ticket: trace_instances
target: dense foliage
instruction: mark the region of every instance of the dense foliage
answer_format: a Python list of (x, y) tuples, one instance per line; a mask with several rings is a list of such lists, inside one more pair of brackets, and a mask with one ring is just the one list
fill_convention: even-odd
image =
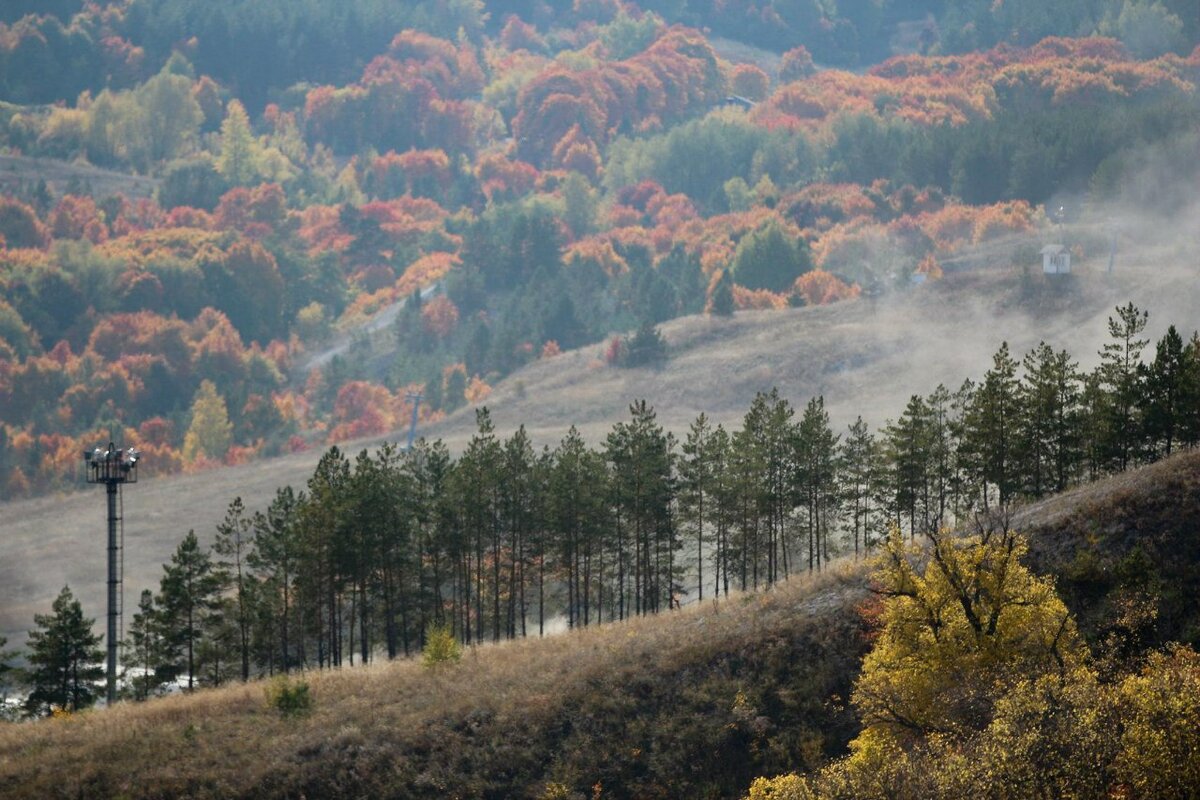
[[(526, 362), (685, 314), (832, 302), (941, 273), (938, 262), (963, 247), (1040, 227), (1040, 205), (1066, 191), (1114, 192), (1147, 143), (1186, 149), (1198, 117), (1195, 19), (1173, 3), (1084, 0), (1050, 14), (1031, 4), (766, 3), (750, 4), (581, 2), (560, 11), (541, 3), (305, 3), (218, 3), (200, 14), (178, 0), (124, 0), (115, 3), (8, 7), (0, 31), (0, 144), (9, 154), (75, 161), (154, 177), (155, 198), (109, 195), (84, 181), (13, 181), (0, 204), (0, 486), (12, 497), (66, 484), (75, 452), (111, 436), (147, 450), (147, 469), (169, 472), (387, 432), (409, 418), (408, 392), (420, 389), (426, 417), (485, 399), (492, 383)], [(198, 411), (216, 406), (208, 380), (232, 428), (224, 448), (187, 445)], [(360, 321), (394, 305), (401, 306), (390, 338), (350, 335)], [(722, 35), (788, 51), (727, 56)], [(336, 329), (352, 342), (339, 356), (310, 361)], [(863, 73), (819, 68), (818, 64), (873, 65)]]

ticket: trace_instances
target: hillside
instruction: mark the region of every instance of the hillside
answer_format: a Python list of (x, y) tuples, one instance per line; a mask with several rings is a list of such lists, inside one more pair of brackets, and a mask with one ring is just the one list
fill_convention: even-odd
[(1195, 599), (1200, 591), (1200, 538), (1197, 533), (1200, 516), (1200, 453), (1188, 452), (1141, 469), (1079, 488), (1026, 509), (1016, 517), (1015, 525), (1031, 534), (1030, 565), (1037, 571), (1056, 575), (1058, 592), (1079, 617), (1080, 627), (1094, 645), (1115, 645), (1127, 653), (1176, 641), (1196, 646), (1200, 641), (1200, 616)]
[[(1130, 299), (1152, 311), (1151, 329), (1156, 335), (1170, 321), (1189, 331), (1197, 291), (1189, 268), (1165, 269), (1162, 264), (1187, 264), (1187, 238), (1157, 245), (1153, 228), (1144, 229), (1145, 238), (1132, 238), (1116, 276), (1105, 276), (1100, 259), (1082, 267), (1068, 284), (1050, 284), (1040, 275), (1023, 279), (1020, 270), (1002, 266), (959, 273), (905, 294), (829, 306), (771, 312), (739, 312), (731, 320), (697, 315), (663, 325), (672, 353), (663, 369), (616, 369), (604, 365), (598, 345), (533, 363), (499, 384), (487, 401), (501, 434), (525, 424), (536, 444), (555, 444), (573, 423), (594, 443), (634, 399), (645, 398), (657, 408), (662, 423), (679, 434), (700, 411), (727, 425), (743, 414), (755, 392), (777, 387), (797, 404), (822, 393), (838, 429), (860, 414), (875, 427), (899, 414), (911, 393), (927, 392), (940, 381), (953, 388), (976, 373), (1005, 338), (1015, 353), (1023, 353), (1044, 339), (1087, 360), (1106, 336), (1105, 319), (1116, 303)], [(104, 505), (100, 492), (83, 490), (72, 494), (3, 504), (0, 534), (8, 545), (0, 569), (0, 634), (19, 642), (33, 619), (67, 582), (81, 598), (88, 615), (101, 616), (104, 587)], [(320, 453), (315, 451), (187, 475), (147, 479), (125, 491), (126, 595), (130, 606), (139, 589), (156, 585), (164, 563), (189, 527), (207, 541), (231, 499), (240, 495), (251, 509), (264, 507), (279, 485), (305, 483)], [(458, 449), (474, 430), (473, 410), (467, 408), (420, 432)], [(372, 444), (368, 439), (344, 449)]]
[[(842, 750), (857, 726), (843, 702), (868, 641), (861, 608), (868, 597), (865, 563), (842, 560), (821, 576), (799, 576), (762, 595), (738, 595), (675, 612), (553, 637), (472, 648), (460, 663), (431, 671), (412, 661), (307, 675), (316, 703), (310, 716), (286, 719), (266, 706), (262, 681), (64, 719), (0, 728), (0, 793), (7, 797), (125, 796), (264, 797), (326, 796), (419, 797), (448, 796), (537, 797), (551, 784), (561, 784), (572, 796), (637, 797), (737, 797), (752, 776), (813, 767)], [(1031, 534), (1031, 567), (1050, 570), (1093, 644), (1100, 642), (1116, 596), (1092, 578), (1089, 592), (1079, 592), (1079, 563), (1126, 560), (1130, 542), (1140, 541), (1155, 560), (1163, 547), (1174, 548), (1172, 562), (1152, 560), (1152, 570), (1188, 597), (1198, 571), (1193, 532), (1200, 454), (1190, 453), (1026, 507), (1015, 521)], [(1161, 630), (1162, 638), (1196, 639), (1196, 609), (1164, 594), (1158, 609), (1176, 628)], [(1127, 656), (1135, 657), (1158, 640), (1129, 641)]]
[(177, 696), (56, 722), (0, 727), (0, 794), (12, 798), (91, 796), (154, 797), (538, 797), (548, 783), (560, 783), (579, 796), (629, 797), (732, 796), (760, 772), (780, 771), (803, 760), (809, 767), (838, 752), (853, 733), (853, 717), (836, 698), (846, 696), (867, 640), (855, 606), (867, 597), (863, 565), (844, 563), (822, 577), (797, 577), (767, 594), (739, 596), (670, 614), (550, 637), (471, 649), (460, 663), (431, 671), (411, 660), (306, 676), (315, 700), (311, 716), (287, 719), (265, 705), (263, 681), (186, 696)]

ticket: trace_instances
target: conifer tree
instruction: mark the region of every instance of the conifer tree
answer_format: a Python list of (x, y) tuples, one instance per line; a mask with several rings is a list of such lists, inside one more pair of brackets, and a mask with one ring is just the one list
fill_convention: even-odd
[(737, 506), (735, 486), (729, 466), (731, 458), (731, 438), (722, 425), (718, 425), (711, 435), (708, 447), (712, 478), (712, 498), (710, 516), (713, 526), (712, 539), (713, 543), (712, 560), (714, 583), (714, 595), (724, 594), (728, 596), (730, 585), (730, 570), (734, 563), (732, 551), (731, 533), (736, 525), (736, 510)]
[(856, 559), (861, 552), (869, 551), (871, 543), (870, 535), (873, 512), (872, 496), (881, 471), (881, 455), (875, 439), (867, 425), (860, 416), (849, 427), (843, 442), (841, 453), (842, 475), (842, 498), (852, 530), (854, 552)]
[(617, 510), (627, 529), (632, 552), (627, 552), (618, 544), (619, 583), (631, 582), (633, 613), (639, 615), (652, 613), (674, 604), (679, 590), (678, 579), (681, 568), (674, 557), (680, 543), (671, 506), (674, 494), (674, 437), (663, 430), (652, 407), (642, 399), (630, 405), (631, 420), (615, 425), (606, 442), (607, 457), (611, 463)]
[(346, 542), (343, 533), (347, 524), (347, 496), (350, 479), (350, 465), (338, 447), (333, 446), (322, 456), (307, 485), (307, 501), (301, 507), (299, 518), (300, 531), (299, 536), (303, 566), (298, 572), (298, 588), (305, 612), (305, 623), (316, 644), (318, 665), (336, 667), (342, 665), (342, 597), (345, 581), (343, 558)]
[(807, 513), (809, 569), (820, 568), (829, 558), (828, 534), (836, 522), (838, 492), (836, 459), (839, 436), (832, 432), (822, 396), (810, 399), (796, 431), (796, 445), (797, 481), (801, 502)]
[(165, 663), (164, 631), (161, 611), (155, 603), (153, 593), (147, 588), (141, 592), (137, 609), (133, 616), (124, 645), (131, 665), (138, 672), (128, 681), (135, 699), (144, 700), (158, 691), (163, 683), (163, 670)]
[(965, 419), (967, 444), (977, 460), (975, 466), (978, 471), (975, 477), (979, 499), (985, 510), (991, 507), (991, 487), (995, 486), (998, 504), (1003, 506), (1011, 500), (1019, 484), (1014, 449), (1019, 421), (1018, 382), (1016, 376), (1017, 364), (1010, 354), (1006, 341), (993, 357), (993, 368), (987, 372), (974, 394)]
[(211, 616), (218, 611), (223, 580), (213, 564), (207, 549), (201, 548), (193, 530), (189, 530), (164, 569), (158, 602), (162, 610), (165, 630), (164, 644), (168, 649), (168, 661), (176, 662), (171, 677), (185, 671), (188, 678), (188, 690), (194, 688), (197, 672), (198, 649)]
[(683, 458), (679, 460), (680, 481), (679, 511), (682, 524), (692, 529), (696, 543), (696, 565), (697, 599), (704, 600), (704, 548), (709, 539), (706, 534), (706, 524), (711, 514), (711, 498), (714, 488), (714, 477), (711, 449), (712, 428), (706, 415), (701, 413), (692, 424), (681, 448)]
[(1079, 429), (1081, 384), (1077, 367), (1066, 351), (1056, 352), (1043, 341), (1023, 359), (1025, 378), (1020, 387), (1021, 421), (1018, 436), (1018, 453), (1024, 491), (1034, 497), (1039, 497), (1049, 491), (1062, 491), (1075, 472), (1081, 458)]
[(104, 677), (104, 652), (99, 646), (103, 636), (91, 633), (94, 620), (84, 618), (81, 605), (65, 585), (52, 606), (52, 615), (34, 615), (36, 629), (28, 633), (28, 682), (32, 689), (25, 702), (26, 711), (35, 715), (47, 714), (56, 708), (74, 712), (93, 705), (98, 695), (96, 683)]
[(919, 395), (913, 395), (896, 423), (887, 425), (885, 429), (887, 462), (890, 467), (890, 488), (895, 515), (895, 524), (899, 526), (907, 518), (910, 538), (915, 538), (918, 532), (928, 533), (929, 504), (928, 499), (932, 454), (931, 413), (925, 399)]
[(262, 607), (270, 609), (275, 619), (270, 628), (279, 634), (278, 649), (280, 664), (286, 674), (292, 665), (301, 661), (291, 636), (301, 630), (293, 617), (295, 580), (300, 566), (300, 546), (298, 524), (298, 510), (305, 500), (303, 493), (298, 497), (289, 485), (278, 490), (266, 512), (257, 512), (252, 519), (253, 547), (247, 558), (249, 565), (263, 580)]
[(237, 626), (242, 680), (247, 681), (250, 675), (250, 635), (252, 611), (250, 601), (252, 576), (249, 570), (248, 558), (252, 545), (252, 520), (246, 513), (241, 497), (236, 497), (231, 503), (222, 522), (218, 524), (213, 549), (223, 560), (216, 565), (228, 574), (234, 589), (235, 622)]
[(1143, 371), (1145, 390), (1142, 400), (1145, 433), (1149, 450), (1156, 455), (1170, 456), (1179, 440), (1185, 414), (1184, 403), (1187, 388), (1188, 370), (1184, 344), (1175, 327), (1171, 325), (1156, 346), (1155, 358)]
[[(454, 472), (457, 499), (460, 504), (467, 547), (464, 552), (466, 565), (464, 569), (463, 603), (468, 612), (465, 634), (469, 642), (471, 618), (470, 610), (472, 596), (474, 601), (474, 637), (476, 642), (483, 641), (484, 601), (490, 583), (493, 640), (500, 639), (500, 530), (499, 507), (501, 447), (497, 440), (489, 410), (485, 407), (476, 411), (477, 431), (466, 448)], [(492, 573), (488, 574), (486, 557), (490, 548)]]
[(641, 325), (633, 336), (625, 338), (623, 364), (630, 367), (653, 365), (658, 364), (665, 360), (667, 356), (667, 345), (661, 333), (653, 323), (646, 321)]
[(732, 316), (735, 309), (733, 294), (733, 282), (730, 271), (726, 268), (721, 274), (712, 294), (710, 310), (713, 315), (725, 317)]
[(1141, 311), (1131, 302), (1116, 309), (1116, 317), (1108, 317), (1108, 328), (1111, 341), (1105, 344), (1100, 352), (1101, 362), (1097, 370), (1100, 385), (1105, 392), (1104, 401), (1103, 426), (1100, 433), (1100, 451), (1106, 465), (1123, 472), (1135, 458), (1141, 427), (1139, 416), (1144, 371), (1141, 366), (1141, 352), (1149, 341), (1140, 337), (1148, 323), (1148, 312)]

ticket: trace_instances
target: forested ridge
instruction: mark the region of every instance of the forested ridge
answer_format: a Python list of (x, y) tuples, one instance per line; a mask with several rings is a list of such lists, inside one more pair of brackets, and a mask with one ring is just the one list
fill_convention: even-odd
[[(579, 3), (556, 14), (545, 4), (217, 3), (198, 15), (188, 2), (129, 0), (110, 4), (13, 5), (0, 31), (0, 146), (13, 155), (78, 161), (153, 177), (159, 187), (153, 199), (101, 195), (83, 180), (19, 183), (0, 203), (0, 484), (9, 498), (70, 486), (78, 451), (113, 437), (144, 450), (147, 475), (236, 463), (394, 430), (409, 420), (411, 391), (421, 391), (423, 421), (484, 400), (496, 382), (525, 363), (601, 342), (601, 359), (615, 367), (657, 360), (652, 326), (680, 315), (818, 304), (907, 289), (913, 275), (935, 277), (962, 250), (1017, 234), (1048, 234), (1063, 193), (1084, 193), (1096, 203), (1128, 191), (1149, 146), (1186, 170), (1194, 168), (1197, 70), (1194, 19), (1169, 3), (1081, 2), (1049, 14), (1026, 4), (765, 4), (751, 5)], [(302, 368), (330, 337), (397, 303), (401, 307), (385, 338), (358, 335), (346, 352), (308, 373)], [(770, 62), (726, 61), (713, 46), (718, 35), (775, 48)], [(1105, 254), (1106, 237), (1084, 231), (1057, 233), (1079, 258)], [(1169, 208), (1176, 196), (1158, 185), (1132, 199)], [(1028, 268), (1037, 249), (1030, 241), (999, 258)]]

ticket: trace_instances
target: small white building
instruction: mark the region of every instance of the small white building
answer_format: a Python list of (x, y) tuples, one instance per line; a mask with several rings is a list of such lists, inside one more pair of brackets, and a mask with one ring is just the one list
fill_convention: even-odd
[(1065, 274), (1071, 274), (1071, 255), (1069, 250), (1061, 244), (1052, 244), (1044, 247), (1041, 251), (1044, 273), (1048, 275)]

